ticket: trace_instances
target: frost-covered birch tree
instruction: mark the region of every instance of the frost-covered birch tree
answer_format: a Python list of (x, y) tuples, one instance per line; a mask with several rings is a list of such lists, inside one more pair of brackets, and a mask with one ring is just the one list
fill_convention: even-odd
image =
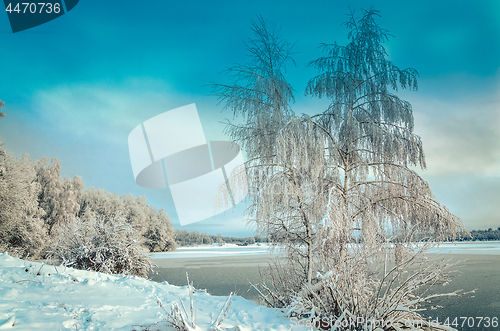
[(389, 60), (382, 43), (389, 38), (388, 32), (380, 28), (375, 21), (378, 11), (372, 9), (364, 12), (358, 20), (353, 13), (346, 25), (350, 30), (348, 37), (352, 41), (346, 46), (324, 44), (323, 48), (327, 55), (309, 63), (320, 71), (319, 75), (309, 81), (306, 93), (314, 96), (330, 98), (331, 103), (327, 110), (310, 119), (324, 133), (327, 149), (326, 155), (330, 165), (339, 171), (331, 177), (332, 185), (330, 190), (329, 213), (324, 226), (330, 226), (341, 257), (346, 255), (346, 244), (352, 236), (363, 240), (364, 245), (372, 249), (379, 246), (380, 238), (390, 238), (395, 244), (414, 242), (418, 233), (426, 233), (436, 240), (442, 240), (462, 230), (460, 221), (443, 206), (436, 202), (428, 185), (410, 166), (425, 168), (425, 158), (420, 137), (414, 134), (414, 123), (411, 105), (395, 95), (399, 88), (417, 89), (417, 72), (412, 68), (400, 69)]
[[(286, 64), (294, 62), (291, 56), (291, 45), (281, 38), (278, 30), (269, 26), (261, 19), (251, 25), (256, 38), (250, 40), (246, 46), (252, 60), (247, 64), (234, 66), (225, 71), (232, 80), (231, 85), (213, 84), (214, 92), (230, 111), (243, 118), (243, 124), (228, 124), (227, 130), (231, 137), (241, 145), (247, 156), (246, 169), (249, 182), (250, 214), (254, 219), (258, 232), (270, 239), (272, 243), (286, 246), (289, 262), (299, 265), (299, 282), (305, 281), (311, 284), (313, 269), (313, 250), (319, 223), (325, 212), (328, 190), (318, 178), (324, 178), (326, 169), (323, 159), (322, 137), (309, 122), (298, 121), (290, 106), (294, 99), (293, 90), (285, 78)], [(305, 135), (309, 135), (311, 139), (303, 139)]]
[[(337, 318), (348, 313), (366, 318), (393, 319), (418, 318), (417, 308), (429, 298), (413, 296), (416, 288), (436, 282), (444, 276), (439, 265), (427, 269), (420, 264), (416, 273), (405, 273), (411, 264), (417, 262), (419, 255), (428, 245), (416, 245), (419, 239), (438, 242), (455, 236), (463, 230), (461, 221), (436, 201), (428, 184), (412, 168), (425, 169), (425, 158), (420, 138), (414, 134), (414, 123), (411, 105), (395, 95), (399, 88), (417, 89), (417, 72), (413, 69), (400, 69), (388, 60), (383, 43), (390, 37), (387, 31), (379, 27), (375, 21), (379, 11), (370, 9), (357, 18), (353, 12), (347, 24), (349, 45), (326, 44), (322, 45), (326, 55), (308, 64), (321, 73), (309, 81), (305, 94), (331, 99), (328, 109), (304, 121), (309, 122), (323, 134), (327, 167), (331, 169), (326, 178), (329, 182), (328, 208), (322, 223), (322, 230), (317, 242), (320, 263), (315, 284), (301, 290), (295, 303), (295, 311), (307, 311), (310, 317), (316, 314)], [(379, 278), (375, 270), (383, 274)]]
[[(233, 80), (232, 85), (214, 84), (214, 90), (226, 107), (244, 118), (243, 124), (228, 124), (228, 131), (246, 152), (251, 204), (250, 211), (261, 232), (268, 235), (274, 244), (282, 244), (288, 254), (287, 266), (277, 265), (273, 272), (273, 287), (263, 285), (262, 297), (271, 306), (288, 308), (290, 314), (306, 318), (346, 319), (350, 318), (406, 320), (420, 317), (416, 311), (431, 298), (414, 294), (419, 287), (438, 283), (447, 277), (439, 265), (423, 265), (419, 256), (431, 242), (438, 242), (464, 231), (460, 220), (436, 201), (428, 184), (414, 169), (426, 169), (422, 141), (414, 132), (412, 105), (395, 95), (400, 88), (417, 89), (417, 72), (413, 69), (400, 69), (390, 61), (383, 45), (390, 35), (375, 22), (379, 12), (370, 8), (358, 18), (353, 11), (346, 26), (349, 30), (348, 45), (322, 44), (326, 55), (308, 64), (320, 72), (307, 84), (306, 95), (330, 99), (330, 106), (314, 116), (297, 116), (291, 111), (292, 89), (283, 76), (284, 64), (290, 57), (290, 47), (261, 21), (252, 27), (257, 36), (247, 46), (253, 58), (251, 63), (230, 68), (227, 72)], [(412, 265), (414, 272), (406, 272)], [(424, 237), (423, 243), (415, 243)]]

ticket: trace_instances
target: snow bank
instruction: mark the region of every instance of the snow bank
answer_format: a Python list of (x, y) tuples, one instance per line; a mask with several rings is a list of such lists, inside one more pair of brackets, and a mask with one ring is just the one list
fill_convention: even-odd
[[(41, 263), (31, 262), (12, 257), (5, 253), (0, 255), (0, 329), (25, 330), (141, 330), (165, 318), (165, 312), (157, 305), (157, 295), (169, 311), (171, 302), (178, 302), (182, 299), (186, 307), (190, 306), (188, 288), (169, 285), (165, 282), (160, 284), (137, 277), (106, 274), (52, 266)], [(226, 327), (240, 326), (242, 330), (306, 330), (293, 324), (277, 310), (261, 306), (240, 297), (234, 297), (229, 312), (221, 326)], [(197, 307), (196, 321), (201, 330), (207, 330), (213, 319), (216, 319), (227, 297), (216, 297), (203, 292), (196, 292), (194, 296)], [(163, 323), (151, 329), (172, 330)]]

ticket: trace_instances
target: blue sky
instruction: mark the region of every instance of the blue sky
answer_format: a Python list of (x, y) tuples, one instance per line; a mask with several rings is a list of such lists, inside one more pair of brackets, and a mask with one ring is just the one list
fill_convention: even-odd
[[(207, 140), (226, 140), (221, 122), (233, 115), (222, 110), (206, 85), (212, 82), (228, 82), (221, 72), (230, 65), (247, 62), (244, 43), (251, 36), (251, 21), (259, 16), (281, 28), (284, 37), (294, 44), (296, 67), (288, 66), (287, 78), (296, 91), (295, 113), (316, 113), (323, 110), (326, 102), (304, 97), (305, 83), (317, 73), (305, 64), (321, 55), (318, 45), (322, 43), (346, 43), (347, 29), (342, 25), (350, 8), (368, 8), (373, 4), (381, 13), (378, 23), (394, 35), (386, 44), (390, 59), (401, 68), (414, 67), (420, 75), (418, 92), (402, 91), (399, 95), (413, 105), (417, 133), (422, 137), (427, 158), (428, 170), (419, 172), (430, 184), (438, 200), (460, 217), (468, 230), (500, 226), (500, 74), (500, 2), (496, 0), (462, 1), (309, 1), (156, 1), (142, 2), (108, 1), (102, 2), (82, 0), (72, 11), (51, 22), (16, 34), (11, 32), (6, 13), (0, 15), (1, 63), (0, 98), (6, 102), (6, 118), (0, 120), (0, 136), (7, 149), (16, 157), (26, 153), (34, 159), (44, 156), (58, 158), (62, 163), (62, 174), (69, 177), (80, 175), (87, 187), (97, 187), (121, 194), (145, 195), (150, 203), (167, 211), (177, 229), (181, 229), (168, 190), (142, 188), (135, 184), (128, 154), (127, 137), (132, 129), (149, 118), (168, 110), (196, 102)], [(253, 234), (242, 222), (244, 205), (234, 210), (185, 228), (205, 232), (232, 235)]]

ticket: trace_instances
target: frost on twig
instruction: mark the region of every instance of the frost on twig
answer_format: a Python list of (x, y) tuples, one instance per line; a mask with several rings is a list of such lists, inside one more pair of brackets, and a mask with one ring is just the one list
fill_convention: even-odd
[[(232, 292), (231, 292), (221, 309), (221, 310), (217, 318), (212, 324), (209, 330), (209, 331), (213, 331), (228, 330), (226, 329), (221, 327), (222, 322), (223, 322), (226, 317), (231, 305), (231, 298), (233, 294)], [(235, 329), (232, 330), (236, 330), (236, 327)]]
[[(180, 297), (179, 300), (180, 304), (172, 301), (170, 311), (168, 311), (161, 299), (156, 295), (157, 302), (160, 307), (166, 314), (166, 318), (146, 328), (145, 330), (149, 330), (154, 326), (158, 325), (161, 323), (168, 325), (176, 330), (183, 331), (191, 331), (202, 330), (196, 325), (197, 303), (195, 303), (194, 295), (196, 291), (192, 283), (189, 282), (188, 274), (186, 273), (187, 282), (188, 284), (187, 288), (189, 293), (189, 314), (186, 308), (183, 301)], [(231, 292), (222, 307), (217, 318), (210, 322), (210, 326), (208, 327), (208, 331), (238, 331), (240, 330), (239, 326), (226, 328), (221, 326), (228, 313), (231, 305), (233, 292)]]

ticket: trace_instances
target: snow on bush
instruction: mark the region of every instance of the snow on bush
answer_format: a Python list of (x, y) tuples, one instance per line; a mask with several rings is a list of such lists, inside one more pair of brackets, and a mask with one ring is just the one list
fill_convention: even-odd
[(146, 250), (141, 244), (131, 225), (126, 222), (121, 216), (117, 215), (111, 218), (93, 217), (86, 220), (79, 218), (75, 218), (65, 224), (58, 227), (56, 237), (52, 249), (49, 253), (50, 257), (57, 260), (64, 265), (83, 270), (97, 271), (112, 274), (124, 274), (145, 277), (152, 268), (152, 264)]

